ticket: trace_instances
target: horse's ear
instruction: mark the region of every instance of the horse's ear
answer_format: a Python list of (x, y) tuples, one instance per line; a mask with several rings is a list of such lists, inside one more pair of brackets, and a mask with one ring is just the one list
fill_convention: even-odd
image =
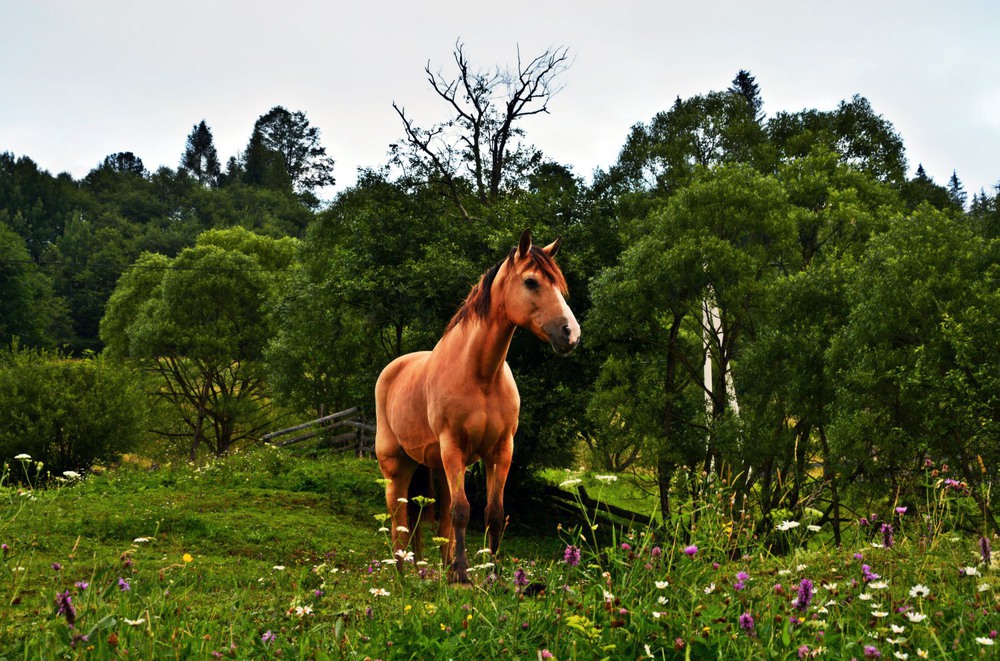
[(550, 257), (554, 257), (557, 253), (560, 247), (563, 239), (559, 237), (552, 243), (547, 246), (543, 249)]
[(517, 255), (519, 259), (527, 256), (531, 247), (531, 237), (530, 228), (526, 228), (523, 232), (520, 238)]

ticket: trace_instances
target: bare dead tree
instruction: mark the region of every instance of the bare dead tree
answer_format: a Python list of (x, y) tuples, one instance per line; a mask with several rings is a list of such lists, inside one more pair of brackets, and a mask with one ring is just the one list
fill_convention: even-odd
[(516, 72), (497, 68), (491, 71), (474, 70), (464, 51), (464, 45), (458, 41), (453, 54), (457, 75), (451, 79), (441, 71), (432, 71), (430, 61), (424, 69), (434, 92), (448, 104), (453, 117), (426, 130), (416, 126), (402, 107), (393, 102), (393, 106), (403, 123), (405, 139), (394, 145), (396, 163), (428, 182), (441, 185), (446, 195), (453, 200), (464, 218), (471, 218), (462, 194), (471, 187), (472, 193), (480, 204), (491, 204), (498, 199), (505, 184), (516, 177), (523, 176), (537, 158), (535, 150), (520, 143), (525, 133), (517, 122), (526, 117), (549, 112), (548, 103), (562, 88), (557, 79), (570, 66), (569, 53), (566, 47), (550, 48), (531, 60), (523, 61), (518, 48)]

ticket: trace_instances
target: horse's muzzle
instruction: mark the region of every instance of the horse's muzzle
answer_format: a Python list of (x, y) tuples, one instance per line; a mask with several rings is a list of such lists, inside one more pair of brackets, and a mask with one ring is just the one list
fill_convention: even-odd
[(578, 345), (580, 341), (580, 328), (575, 319), (568, 322), (562, 323), (551, 329), (546, 329), (550, 344), (555, 352), (561, 355), (565, 355), (573, 351)]

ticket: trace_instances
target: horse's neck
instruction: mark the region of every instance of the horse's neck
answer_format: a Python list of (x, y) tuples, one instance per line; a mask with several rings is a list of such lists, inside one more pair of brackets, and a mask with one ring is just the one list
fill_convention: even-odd
[(466, 321), (450, 331), (442, 340), (442, 349), (448, 351), (450, 359), (449, 363), (452, 369), (463, 369), (469, 377), (488, 384), (498, 378), (503, 368), (515, 328), (512, 323), (478, 319)]

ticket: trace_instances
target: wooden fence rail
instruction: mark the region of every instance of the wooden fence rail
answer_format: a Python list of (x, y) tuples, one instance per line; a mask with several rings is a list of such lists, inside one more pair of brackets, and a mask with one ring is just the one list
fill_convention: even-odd
[[(362, 419), (360, 409), (355, 407), (294, 426), (266, 434), (262, 439), (264, 443), (272, 443), (281, 447), (320, 437), (322, 446), (334, 452), (353, 450), (358, 456), (374, 454), (374, 439), (375, 427)], [(277, 442), (275, 439), (297, 432), (306, 432)]]
[(654, 524), (653, 517), (628, 510), (590, 497), (583, 485), (577, 486), (579, 499), (571, 493), (554, 486), (547, 486), (543, 492), (554, 499), (552, 503), (558, 508), (571, 515), (578, 516), (582, 514), (580, 506), (584, 506), (591, 521), (600, 520), (608, 524), (619, 525), (623, 522), (637, 522), (648, 526)]

